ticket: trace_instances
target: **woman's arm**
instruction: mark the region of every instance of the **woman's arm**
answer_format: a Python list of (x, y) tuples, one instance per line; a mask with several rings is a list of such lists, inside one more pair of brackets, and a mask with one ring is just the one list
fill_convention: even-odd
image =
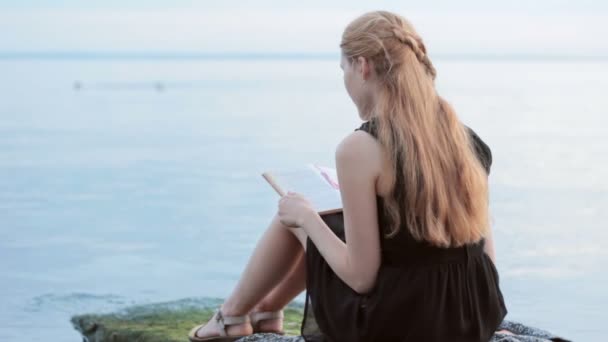
[(339, 145), (336, 151), (336, 166), (343, 207), (344, 227), (346, 243), (339, 239), (316, 212), (311, 212), (303, 227), (312, 241), (334, 272), (350, 287), (358, 293), (365, 293), (373, 288), (381, 261), (379, 229), (375, 185), (381, 163), (376, 159), (380, 157), (381, 151), (374, 138), (361, 131), (355, 131), (345, 138)]
[(488, 234), (485, 238), (485, 242), (484, 249), (485, 253), (489, 256), (494, 264), (496, 264), (495, 253), (494, 241), (493, 238), (492, 227), (490, 226), (488, 230)]

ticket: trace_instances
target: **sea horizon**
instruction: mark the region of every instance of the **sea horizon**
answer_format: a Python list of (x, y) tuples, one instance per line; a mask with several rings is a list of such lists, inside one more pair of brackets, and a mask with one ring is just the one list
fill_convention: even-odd
[[(0, 51), (0, 60), (30, 60), (34, 59), (45, 60), (155, 60), (242, 60), (332, 60), (341, 58), (339, 51), (333, 52), (322, 51), (318, 52), (284, 52), (236, 51), (215, 52), (197, 51), (134, 50), (130, 51), (114, 50), (56, 50), (6, 51)], [(564, 53), (560, 54), (550, 53), (519, 53), (515, 52), (509, 53), (442, 53), (434, 54), (430, 51), (429, 56), (434, 60), (457, 61), (516, 61), (529, 62), (533, 61), (560, 62), (603, 62), (608, 61), (608, 55), (598, 54), (572, 54)]]

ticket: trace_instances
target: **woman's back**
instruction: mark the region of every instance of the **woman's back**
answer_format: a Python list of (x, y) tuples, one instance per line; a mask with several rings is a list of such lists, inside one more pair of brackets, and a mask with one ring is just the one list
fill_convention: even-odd
[[(403, 224), (400, 233), (389, 239), (381, 238), (381, 246), (383, 257), (383, 261), (390, 263), (397, 259), (408, 259), (413, 254), (427, 254), (432, 253), (437, 250), (446, 250), (443, 248), (436, 248), (426, 243), (415, 240), (412, 235), (407, 233), (407, 229)], [(492, 158), (491, 151), (488, 145), (469, 127), (465, 127), (475, 147), (475, 152), (486, 172), (489, 175)], [(379, 193), (377, 195), (379, 226), (384, 227), (388, 226), (388, 221), (383, 211), (384, 199)], [(374, 119), (363, 123), (357, 130), (361, 130), (367, 132), (375, 138), (377, 138), (377, 133)], [(401, 184), (396, 184), (396, 191), (402, 191), (403, 185)], [(401, 209), (405, 211), (406, 207)]]
[[(365, 294), (358, 294), (338, 278), (320, 254), (311, 240), (307, 240), (307, 300), (302, 330), (303, 337), (309, 341), (488, 341), (507, 312), (498, 284), (498, 274), (490, 258), (483, 250), (484, 241), (457, 248), (439, 248), (423, 242), (416, 241), (406, 228), (402, 228), (393, 238), (381, 238), (382, 262), (374, 288)], [(488, 172), (491, 162), (490, 148), (472, 131), (468, 129), (476, 146), (476, 152)], [(324, 216), (324, 220), (339, 238), (345, 241), (343, 217), (340, 213)], [(387, 221), (383, 214), (383, 198), (377, 195), (378, 215), (380, 231)], [(368, 120), (358, 128), (376, 137), (374, 127)]]

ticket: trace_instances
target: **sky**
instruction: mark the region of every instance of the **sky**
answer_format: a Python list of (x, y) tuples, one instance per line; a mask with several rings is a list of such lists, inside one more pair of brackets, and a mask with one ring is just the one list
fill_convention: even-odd
[(343, 0), (273, 1), (269, 0), (243, 1), (174, 0), (88, 1), (61, 0), (47, 1), (23, 0), (14, 1), (0, 0), (0, 54), (19, 52), (143, 52), (217, 54), (259, 53), (264, 54), (339, 54), (338, 46), (342, 30), (352, 19), (369, 10), (382, 9), (397, 12), (410, 20), (423, 38), (431, 55), (515, 55), (608, 56), (608, 45), (605, 38), (608, 34), (608, 1), (588, 0), (568, 1), (560, 0), (508, 1), (478, 0), (377, 1)]

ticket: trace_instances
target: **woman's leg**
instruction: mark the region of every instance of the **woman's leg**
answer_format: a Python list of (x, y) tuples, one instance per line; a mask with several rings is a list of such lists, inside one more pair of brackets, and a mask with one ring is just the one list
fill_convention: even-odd
[(299, 294), (306, 289), (306, 263), (304, 250), (300, 249), (300, 257), (293, 266), (289, 274), (260, 302), (256, 306), (256, 311), (275, 311), (283, 308), (293, 300)]
[[(261, 302), (257, 304), (253, 311), (274, 311), (282, 309), (298, 295), (306, 289), (306, 257), (303, 247), (300, 251), (300, 258), (293, 266), (290, 272)], [(283, 331), (283, 319), (269, 319), (262, 320), (259, 324), (259, 329), (264, 332), (275, 331)]]
[[(295, 292), (291, 287), (298, 277), (286, 278), (296, 263), (302, 256), (302, 245), (294, 233), (280, 223), (279, 216), (275, 214), (268, 228), (258, 242), (240, 278), (232, 292), (222, 306), (222, 312), (227, 316), (244, 315), (250, 311), (268, 295), (285, 277), (288, 281), (287, 285), (283, 285), (279, 290), (270, 297), (270, 304), (273, 304), (273, 297), (277, 302), (284, 301), (286, 297)], [(227, 335), (252, 334), (252, 327), (248, 324), (226, 326)], [(219, 335), (218, 325), (212, 319), (209, 324), (199, 330), (196, 335), (200, 337)]]

